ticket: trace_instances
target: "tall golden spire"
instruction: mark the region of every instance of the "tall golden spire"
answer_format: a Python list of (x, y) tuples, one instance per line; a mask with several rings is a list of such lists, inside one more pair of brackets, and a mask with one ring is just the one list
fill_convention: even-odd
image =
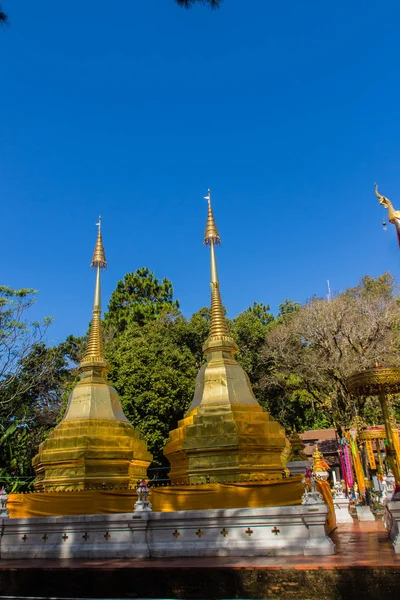
[(228, 330), (220, 294), (220, 288), (215, 253), (215, 247), (219, 245), (221, 241), (217, 228), (214, 217), (211, 204), (211, 193), (209, 188), (208, 194), (205, 198), (208, 202), (208, 214), (205, 234), (204, 243), (210, 247), (211, 267), (211, 316), (209, 340), (221, 340), (228, 339), (231, 341)]
[(100, 271), (107, 266), (101, 231), (101, 218), (100, 216), (97, 224), (98, 230), (97, 238), (92, 260), (91, 267), (96, 269), (96, 279), (94, 299), (93, 315), (90, 327), (89, 337), (85, 353), (79, 368), (83, 371), (86, 367), (95, 366), (107, 367), (108, 365), (105, 359), (103, 345), (101, 323), (101, 290)]
[(206, 358), (197, 375), (193, 400), (183, 419), (179, 421), (178, 427), (169, 433), (169, 440), (164, 449), (164, 454), (171, 463), (170, 479), (173, 484), (239, 481), (255, 481), (265, 479), (280, 479), (289, 472), (285, 470), (289, 444), (283, 428), (259, 405), (255, 397), (248, 377), (234, 357), (239, 348), (229, 334), (221, 298), (215, 254), (215, 248), (221, 241), (212, 211), (210, 190), (207, 191), (208, 215), (204, 243), (210, 247), (211, 263), (211, 312), (210, 333), (202, 348)]

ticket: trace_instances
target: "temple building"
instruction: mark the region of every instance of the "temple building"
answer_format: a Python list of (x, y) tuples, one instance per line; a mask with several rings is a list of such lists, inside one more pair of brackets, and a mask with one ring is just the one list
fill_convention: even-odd
[(221, 298), (215, 251), (221, 240), (214, 219), (209, 190), (208, 195), (208, 215), (204, 243), (210, 248), (211, 260), (211, 313), (210, 334), (203, 347), (206, 362), (201, 368), (197, 377), (193, 401), (183, 419), (179, 421), (178, 428), (170, 432), (164, 452), (171, 464), (170, 479), (173, 484), (218, 482), (255, 481), (282, 479), (288, 472), (285, 467), (289, 451), (289, 444), (284, 430), (256, 400), (247, 375), (235, 359), (238, 348), (228, 331)]
[(145, 476), (152, 457), (148, 451), (147, 446), (125, 416), (117, 393), (107, 380), (109, 365), (104, 356), (101, 323), (101, 297), (100, 278), (101, 270), (107, 266), (101, 231), (101, 222), (99, 218), (97, 240), (91, 265), (96, 271), (96, 279), (93, 314), (86, 351), (79, 367), (80, 379), (70, 395), (65, 416), (45, 441), (39, 446), (39, 450), (32, 463), (36, 473), (35, 487), (37, 491), (43, 492), (92, 489), (98, 487), (129, 487)]

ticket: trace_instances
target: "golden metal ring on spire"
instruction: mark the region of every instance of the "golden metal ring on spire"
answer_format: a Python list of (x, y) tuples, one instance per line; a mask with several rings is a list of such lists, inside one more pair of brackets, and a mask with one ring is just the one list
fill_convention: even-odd
[(91, 264), (92, 268), (100, 267), (101, 268), (106, 268), (107, 266), (106, 258), (102, 239), (101, 226), (101, 216), (99, 216), (99, 220), (96, 224), (98, 227), (98, 233), (94, 252)]
[(101, 317), (101, 300), (100, 269), (107, 266), (101, 231), (101, 217), (99, 217), (97, 238), (91, 266), (97, 269), (95, 291), (93, 313), (89, 333), (89, 337), (85, 353), (80, 365), (80, 369), (83, 370), (87, 367), (96, 365), (104, 367), (108, 367), (107, 361), (105, 360), (102, 336)]
[(204, 197), (208, 200), (208, 215), (205, 234), (204, 241), (205, 244), (209, 246), (212, 241), (216, 245), (220, 245), (221, 241), (216, 225), (212, 209), (211, 202), (211, 192), (209, 188), (208, 192), (208, 196)]

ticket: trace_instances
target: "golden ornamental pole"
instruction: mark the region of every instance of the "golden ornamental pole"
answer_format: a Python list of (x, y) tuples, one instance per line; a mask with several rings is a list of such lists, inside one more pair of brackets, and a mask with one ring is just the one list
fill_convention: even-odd
[(386, 433), (387, 444), (386, 449), (386, 453), (395, 479), (396, 487), (400, 487), (400, 470), (398, 461), (398, 457), (396, 452), (395, 445), (389, 412), (388, 406), (387, 395), (383, 390), (379, 395), (379, 399), (381, 406)]
[(395, 394), (400, 392), (400, 368), (396, 367), (388, 368), (377, 366), (376, 367), (359, 372), (347, 378), (346, 383), (347, 388), (350, 393), (355, 396), (378, 396), (381, 406), (386, 435), (387, 444), (385, 448), (386, 455), (393, 473), (396, 485), (396, 493), (400, 488), (400, 476), (399, 459), (397, 454), (389, 412), (387, 394)]
[(215, 247), (219, 246), (221, 241), (214, 217), (211, 204), (211, 192), (208, 188), (208, 193), (205, 198), (208, 203), (208, 214), (205, 234), (204, 239), (204, 244), (210, 247), (211, 295), (211, 310), (210, 329), (209, 340), (226, 340), (233, 341), (229, 334), (220, 292), (220, 285), (215, 253)]

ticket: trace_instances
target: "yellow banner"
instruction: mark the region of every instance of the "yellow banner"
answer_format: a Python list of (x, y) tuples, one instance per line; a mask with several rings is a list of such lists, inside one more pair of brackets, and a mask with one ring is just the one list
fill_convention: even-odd
[(351, 450), (352, 452), (353, 464), (355, 472), (359, 490), (360, 493), (364, 493), (366, 488), (364, 474), (357, 444), (352, 437), (350, 439)]
[(372, 440), (366, 440), (365, 443), (366, 450), (370, 467), (373, 470), (377, 469), (376, 468), (376, 463), (372, 444)]
[(399, 436), (399, 432), (397, 428), (392, 428), (394, 444), (397, 458), (398, 465), (399, 463), (400, 465), (400, 449)]

